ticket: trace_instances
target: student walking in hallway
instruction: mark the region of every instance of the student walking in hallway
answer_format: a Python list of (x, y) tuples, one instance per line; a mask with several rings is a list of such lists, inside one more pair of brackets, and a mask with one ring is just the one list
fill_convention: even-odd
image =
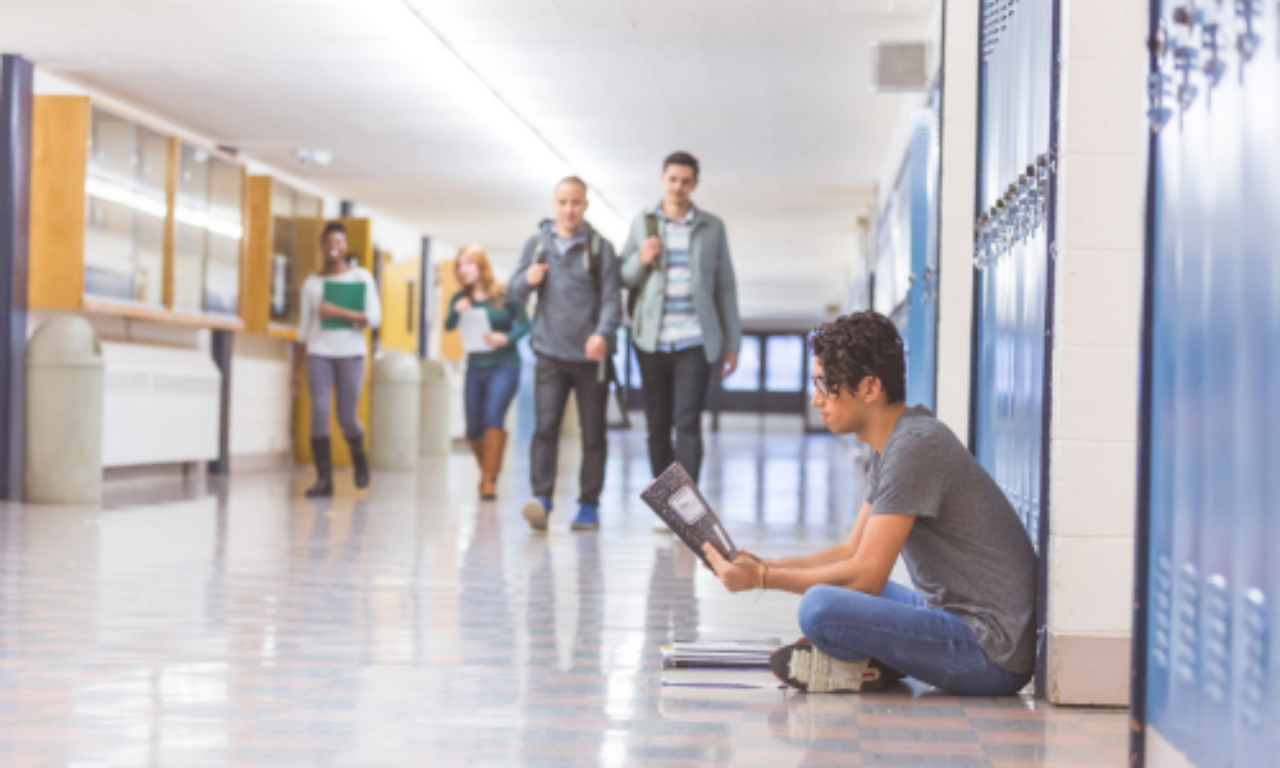
[(455, 261), (455, 273), (462, 287), (450, 300), (445, 330), (451, 331), (457, 328), (463, 314), (470, 312), (485, 312), (491, 331), (484, 337), (491, 350), (468, 353), (465, 386), (465, 407), (467, 440), (477, 460), (481, 474), (479, 492), (482, 499), (494, 500), (508, 436), (505, 426), (506, 415), (518, 389), (521, 375), (521, 360), (516, 343), (527, 334), (530, 327), (523, 302), (515, 300), (494, 277), (486, 254), (478, 245), (462, 248)]
[(665, 159), (660, 177), (663, 193), (662, 201), (634, 218), (622, 253), (621, 280), (631, 292), (634, 342), (641, 374), (651, 469), (655, 477), (677, 459), (696, 482), (699, 477), (703, 455), (701, 418), (713, 369), (725, 378), (735, 370), (742, 337), (735, 278), (723, 221), (693, 205), (691, 194), (698, 187), (700, 169), (696, 157), (678, 151)]
[(358, 419), (357, 409), (362, 390), (367, 347), (364, 329), (380, 327), (381, 309), (377, 286), (370, 272), (348, 263), (348, 245), (345, 227), (339, 222), (329, 222), (320, 237), (324, 264), (320, 273), (309, 277), (301, 289), (300, 322), (292, 382), (292, 394), (297, 397), (302, 367), (305, 363), (311, 406), (311, 444), (317, 474), (316, 483), (305, 493), (309, 497), (332, 496), (333, 490), (330, 433), (330, 405), (333, 390), (337, 392), (337, 417), (352, 457), (356, 487), (363, 488), (369, 484), (369, 467), (364, 445), (364, 430)]
[(531, 484), (534, 497), (524, 505), (523, 514), (533, 530), (546, 530), (553, 506), (561, 423), (570, 391), (576, 394), (582, 437), (579, 507), (571, 528), (593, 529), (599, 526), (599, 502), (604, 482), (607, 453), (606, 418), (609, 381), (607, 362), (621, 317), (619, 263), (611, 243), (599, 235), (584, 218), (588, 207), (586, 183), (572, 176), (556, 185), (552, 199), (556, 219), (542, 221), (538, 233), (526, 242), (509, 290), (518, 302), (538, 293), (530, 345), (538, 358), (535, 377), (536, 430), (531, 446)]

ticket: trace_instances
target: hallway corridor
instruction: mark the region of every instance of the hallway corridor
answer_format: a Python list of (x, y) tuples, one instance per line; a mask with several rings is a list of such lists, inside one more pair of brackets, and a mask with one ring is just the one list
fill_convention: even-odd
[[(299, 499), (309, 472), (241, 474), (208, 488), (138, 480), (112, 482), (104, 509), (0, 506), (0, 762), (7, 766), (254, 765), (270, 766), (539, 765), (1121, 765), (1125, 756), (1126, 714), (1121, 710), (1061, 709), (1030, 698), (960, 699), (901, 684), (893, 693), (846, 696), (788, 695), (777, 689), (663, 688), (656, 647), (675, 631), (714, 631), (797, 636), (794, 595), (727, 595), (677, 542), (651, 532), (651, 515), (636, 497), (648, 476), (642, 431), (614, 432), (602, 527), (598, 533), (572, 534), (561, 515), (548, 535), (531, 535), (517, 511), (527, 487), (523, 450), (516, 450), (497, 505), (474, 502), (475, 469), (469, 455), (423, 461), (418, 473), (377, 475), (366, 499), (353, 497), (347, 476), (331, 504)], [(765, 555), (800, 553), (845, 536), (859, 484), (843, 470), (854, 458), (836, 439), (731, 423), (711, 440), (706, 487), (739, 543)], [(561, 510), (572, 502), (575, 479), (563, 473)], [(566, 442), (561, 471), (573, 466), (575, 449)]]

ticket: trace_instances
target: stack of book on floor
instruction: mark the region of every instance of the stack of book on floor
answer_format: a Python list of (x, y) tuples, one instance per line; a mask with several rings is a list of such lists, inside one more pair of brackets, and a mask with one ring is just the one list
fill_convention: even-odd
[(676, 640), (661, 647), (664, 669), (681, 668), (768, 668), (772, 654), (781, 646), (780, 638), (759, 638), (755, 639), (702, 639), (686, 641)]
[(694, 640), (677, 640), (661, 646), (663, 675), (661, 683), (665, 686), (680, 686), (754, 688), (777, 687), (778, 682), (769, 669), (771, 655), (781, 646), (780, 638), (732, 639), (710, 639), (701, 638)]

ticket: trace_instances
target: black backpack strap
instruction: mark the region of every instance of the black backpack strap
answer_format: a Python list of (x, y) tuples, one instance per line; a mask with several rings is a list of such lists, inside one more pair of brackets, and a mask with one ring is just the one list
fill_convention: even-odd
[(592, 276), (595, 288), (599, 295), (602, 291), (602, 241), (600, 235), (592, 230), (584, 247), (587, 249), (588, 268)]

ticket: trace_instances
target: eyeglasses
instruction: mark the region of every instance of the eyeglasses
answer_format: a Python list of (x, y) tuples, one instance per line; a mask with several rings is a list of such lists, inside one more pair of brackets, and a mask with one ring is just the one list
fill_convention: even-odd
[(810, 378), (815, 391), (825, 397), (830, 396), (830, 386), (824, 377), (814, 375)]

